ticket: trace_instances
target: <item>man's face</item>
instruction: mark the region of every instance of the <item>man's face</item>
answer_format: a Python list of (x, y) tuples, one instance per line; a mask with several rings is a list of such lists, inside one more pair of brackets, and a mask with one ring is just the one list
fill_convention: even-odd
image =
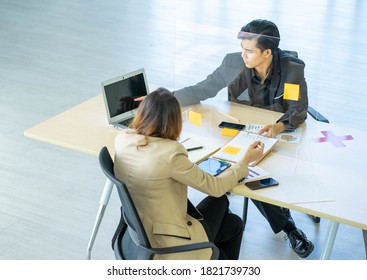
[(257, 41), (257, 39), (253, 39), (251, 40), (247, 39), (243, 39), (241, 42), (242, 52), (242, 57), (247, 68), (254, 68), (259, 66), (265, 62), (266, 55), (264, 50), (263, 54), (260, 49), (256, 47)]

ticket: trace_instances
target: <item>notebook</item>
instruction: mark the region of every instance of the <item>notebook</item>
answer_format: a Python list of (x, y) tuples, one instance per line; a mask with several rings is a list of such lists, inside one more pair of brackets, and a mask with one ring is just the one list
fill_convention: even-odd
[(202, 142), (192, 138), (188, 138), (182, 141), (181, 140), (182, 145), (187, 149), (188, 153), (188, 157), (191, 161), (195, 163), (199, 163), (200, 162), (214, 153), (220, 149), (220, 147), (212, 144)]
[(141, 101), (149, 92), (148, 85), (144, 68), (107, 80), (101, 83), (102, 93), (107, 115), (108, 121), (109, 124), (119, 128), (126, 128), (135, 116), (137, 108)]
[(246, 152), (249, 146), (255, 141), (260, 141), (264, 143), (264, 152), (262, 156), (257, 160), (249, 164), (250, 166), (254, 166), (270, 152), (278, 141), (278, 138), (271, 138), (253, 133), (246, 132), (241, 130), (230, 142), (223, 147), (215, 154), (212, 156), (220, 159), (229, 161), (233, 162), (237, 162), (242, 159)]

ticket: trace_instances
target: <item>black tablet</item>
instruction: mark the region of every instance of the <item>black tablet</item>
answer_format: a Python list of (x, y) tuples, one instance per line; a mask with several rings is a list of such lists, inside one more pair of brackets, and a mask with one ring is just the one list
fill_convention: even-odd
[(213, 158), (207, 158), (202, 161), (198, 163), (198, 166), (204, 171), (214, 176), (218, 175), (219, 174), (231, 166), (231, 164), (225, 161)]

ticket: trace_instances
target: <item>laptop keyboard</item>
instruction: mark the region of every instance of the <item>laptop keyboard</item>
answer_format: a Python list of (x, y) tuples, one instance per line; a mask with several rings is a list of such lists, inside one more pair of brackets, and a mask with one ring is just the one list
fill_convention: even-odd
[(131, 119), (127, 119), (120, 122), (118, 123), (120, 124), (127, 127), (129, 126), (133, 119), (134, 118), (129, 118)]

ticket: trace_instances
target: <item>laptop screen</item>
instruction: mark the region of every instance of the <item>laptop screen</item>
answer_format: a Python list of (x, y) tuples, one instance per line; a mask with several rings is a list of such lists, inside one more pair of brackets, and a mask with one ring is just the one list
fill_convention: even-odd
[(144, 69), (140, 69), (133, 72), (127, 73), (118, 77), (109, 80), (102, 83), (102, 92), (106, 108), (107, 115), (109, 123), (115, 123), (125, 119), (133, 117), (140, 102), (139, 97), (146, 96), (148, 93), (148, 87), (145, 73)]

